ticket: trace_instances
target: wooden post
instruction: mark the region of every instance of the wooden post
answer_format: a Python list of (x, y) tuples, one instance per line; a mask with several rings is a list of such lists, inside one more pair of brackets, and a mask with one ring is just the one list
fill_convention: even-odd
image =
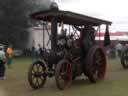
[(43, 31), (43, 50), (45, 47), (45, 35), (44, 31), (45, 33), (44, 23), (42, 27)]
[(99, 28), (99, 43), (101, 39), (100, 36), (101, 38), (100, 31), (100, 25)]

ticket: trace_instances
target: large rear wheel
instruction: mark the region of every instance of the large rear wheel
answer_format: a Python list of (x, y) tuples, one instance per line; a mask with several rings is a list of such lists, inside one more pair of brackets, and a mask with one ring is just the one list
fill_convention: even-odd
[(85, 69), (84, 69), (86, 74), (88, 77), (90, 81), (90, 82), (94, 83), (99, 80), (103, 80), (105, 76), (106, 68), (106, 58), (103, 48), (102, 48), (98, 46), (95, 46), (91, 48), (88, 53), (86, 59)]
[(70, 62), (67, 60), (62, 60), (57, 64), (55, 72), (55, 76), (57, 87), (61, 90), (63, 90), (71, 85), (72, 81), (72, 70)]
[(28, 81), (30, 85), (33, 89), (38, 89), (43, 87), (46, 81), (46, 76), (47, 78), (46, 73), (46, 69), (45, 62), (43, 61), (38, 61), (34, 62), (34, 63), (30, 65), (28, 72)]

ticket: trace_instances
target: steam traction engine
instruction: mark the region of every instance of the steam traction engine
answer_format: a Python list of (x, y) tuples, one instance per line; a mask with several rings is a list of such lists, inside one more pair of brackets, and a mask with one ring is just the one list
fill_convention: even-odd
[[(82, 73), (84, 73), (92, 83), (95, 83), (96, 81), (104, 79), (106, 68), (106, 58), (103, 46), (100, 46), (96, 45), (95, 40), (95, 32), (96, 34), (95, 28), (99, 28), (100, 24), (105, 24), (106, 26), (111, 25), (111, 22), (98, 19), (83, 15), (67, 11), (63, 11), (58, 9), (59, 8), (54, 8), (47, 10), (38, 12), (31, 14), (31, 19), (35, 20), (40, 21), (42, 20), (46, 22), (50, 22), (51, 26), (51, 34), (49, 35), (51, 44), (51, 49), (47, 50), (48, 49), (44, 48), (41, 59), (36, 61), (32, 64), (30, 66), (28, 73), (28, 79), (29, 83), (32, 88), (37, 89), (43, 87), (46, 81), (47, 77), (50, 77), (55, 76), (56, 83), (58, 88), (62, 90), (70, 86), (72, 82), (77, 76), (81, 76)], [(68, 26), (69, 24), (69, 32), (66, 31), (68, 30), (64, 30), (64, 25)], [(58, 33), (58, 26), (61, 25), (61, 31), (62, 32)]]

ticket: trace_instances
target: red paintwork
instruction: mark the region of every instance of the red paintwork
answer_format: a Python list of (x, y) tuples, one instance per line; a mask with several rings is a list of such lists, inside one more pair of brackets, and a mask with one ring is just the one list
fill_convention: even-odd
[[(127, 35), (128, 37), (128, 32), (110, 32), (110, 36), (126, 36)], [(103, 31), (102, 33), (101, 31), (99, 35), (99, 32), (95, 34), (97, 35), (95, 36), (99, 37), (99, 36), (103, 37), (104, 35)]]

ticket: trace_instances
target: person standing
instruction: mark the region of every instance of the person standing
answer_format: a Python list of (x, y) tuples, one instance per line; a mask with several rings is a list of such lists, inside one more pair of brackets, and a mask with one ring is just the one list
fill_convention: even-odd
[(38, 54), (39, 58), (38, 59), (42, 58), (43, 54), (43, 49), (42, 49), (40, 44), (38, 44)]
[(122, 48), (123, 50), (123, 46), (119, 41), (116, 45), (116, 49), (119, 57), (121, 56)]
[(4, 48), (2, 47), (0, 47), (0, 80), (4, 80), (5, 78), (5, 69), (6, 57), (4, 50)]
[(35, 62), (36, 61), (38, 57), (36, 56), (38, 55), (35, 47), (33, 45), (31, 51), (32, 52), (31, 56), (32, 54), (32, 61)]
[(9, 46), (6, 51), (7, 57), (7, 64), (8, 68), (11, 68), (12, 60), (13, 53), (12, 46)]

